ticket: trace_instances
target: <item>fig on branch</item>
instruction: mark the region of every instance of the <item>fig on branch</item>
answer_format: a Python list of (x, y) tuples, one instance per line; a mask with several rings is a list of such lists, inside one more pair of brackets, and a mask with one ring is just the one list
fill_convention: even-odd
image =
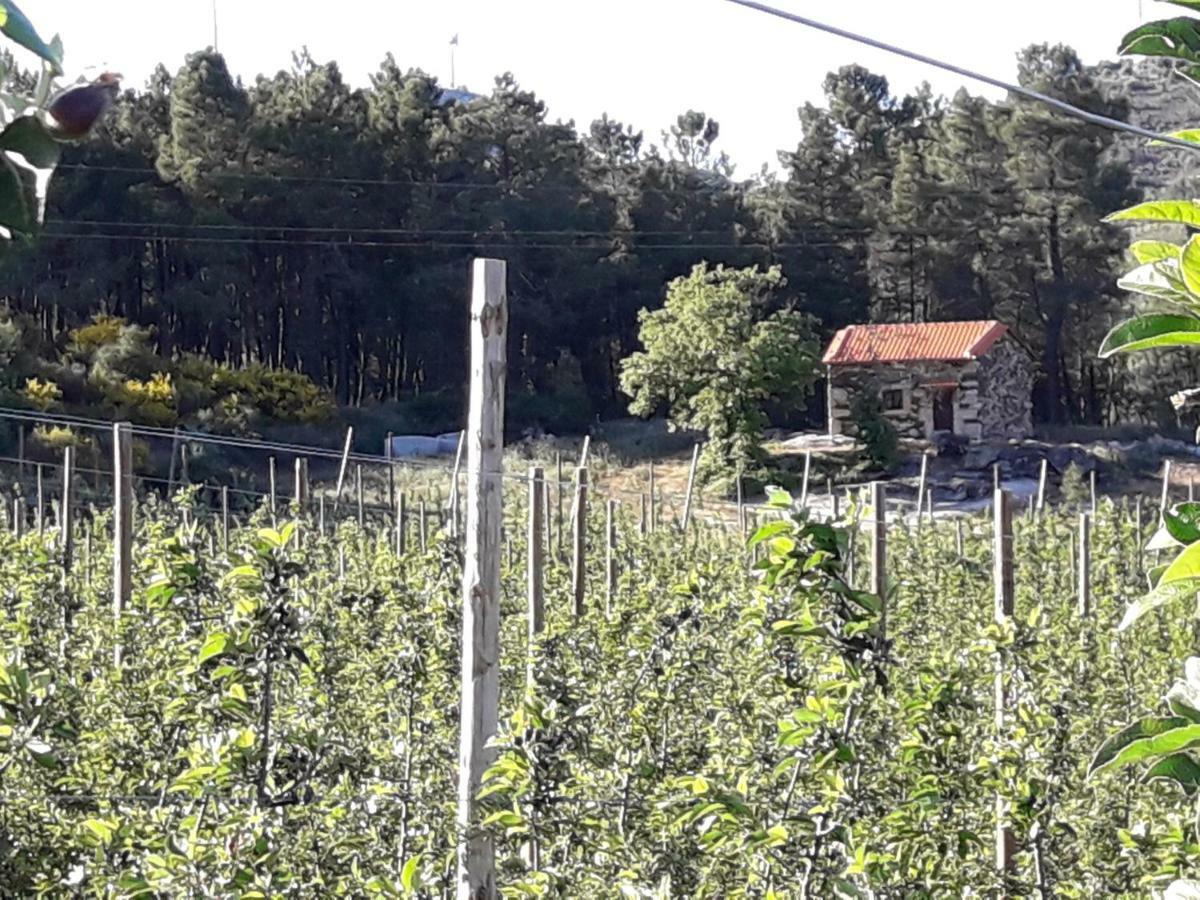
[(80, 140), (88, 134), (112, 104), (120, 90), (120, 74), (106, 72), (89, 84), (74, 86), (58, 94), (51, 102), (48, 108), (50, 129), (53, 136), (60, 140)]

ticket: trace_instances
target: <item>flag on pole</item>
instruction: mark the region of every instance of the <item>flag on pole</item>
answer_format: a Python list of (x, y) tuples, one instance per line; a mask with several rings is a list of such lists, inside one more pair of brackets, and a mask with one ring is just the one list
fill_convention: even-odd
[(451, 46), (459, 46), (459, 35), (456, 33), (449, 42)]

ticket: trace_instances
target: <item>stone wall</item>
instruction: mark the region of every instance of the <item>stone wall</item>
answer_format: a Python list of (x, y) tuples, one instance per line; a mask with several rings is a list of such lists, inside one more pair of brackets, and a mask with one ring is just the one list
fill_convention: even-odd
[(1008, 337), (998, 342), (980, 361), (980, 391), (981, 405), (979, 418), (983, 426), (983, 437), (987, 439), (1025, 438), (1032, 433), (1032, 393), (1034, 381), (1033, 367), (1027, 354)]
[(933, 433), (934, 401), (940, 386), (957, 384), (954, 399), (954, 433), (972, 440), (1024, 437), (1031, 433), (1033, 374), (1029, 359), (1009, 338), (1000, 340), (982, 359), (965, 362), (927, 362), (865, 366), (834, 366), (829, 368), (828, 391), (829, 429), (831, 434), (856, 435), (851, 413), (855, 396), (868, 390), (882, 396), (885, 391), (898, 390), (903, 393), (903, 404), (899, 410), (883, 410), (902, 437), (927, 440)]

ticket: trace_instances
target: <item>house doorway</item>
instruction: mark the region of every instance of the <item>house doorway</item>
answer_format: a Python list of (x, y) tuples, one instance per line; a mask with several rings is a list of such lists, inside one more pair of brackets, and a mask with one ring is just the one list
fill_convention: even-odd
[(933, 412), (933, 430), (953, 432), (954, 428), (954, 405), (955, 387), (942, 387), (937, 389), (934, 395)]

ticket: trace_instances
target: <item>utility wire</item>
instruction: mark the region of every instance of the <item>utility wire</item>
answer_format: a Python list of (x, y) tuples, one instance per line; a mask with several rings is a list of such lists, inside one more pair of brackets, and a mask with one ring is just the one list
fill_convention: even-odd
[(1193, 143), (1168, 135), (1088, 111), (1046, 94), (1023, 86), (1006, 82), (965, 68), (860, 34), (843, 29), (754, 0), (724, 0), (730, 3), (811, 28), (895, 55), (899, 56), (1001, 89), (1052, 108), (1068, 116), (1110, 129), (1128, 133), (1194, 152), (1200, 152), (1200, 144)]

